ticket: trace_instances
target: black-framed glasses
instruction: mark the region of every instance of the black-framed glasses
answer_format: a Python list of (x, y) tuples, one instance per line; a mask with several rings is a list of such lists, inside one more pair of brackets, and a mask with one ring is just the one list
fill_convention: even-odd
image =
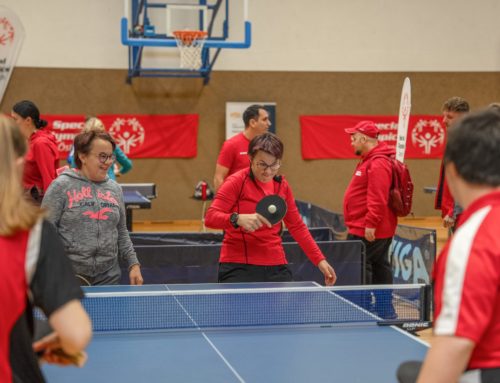
[(256, 165), (259, 170), (266, 171), (268, 168), (272, 170), (273, 171), (277, 171), (281, 166), (281, 162), (279, 161), (277, 161), (270, 165), (262, 161), (260, 161), (256, 163)]
[(98, 158), (98, 159), (100, 163), (104, 164), (110, 160), (112, 161), (110, 162), (114, 162), (116, 158), (115, 154), (108, 155), (108, 154), (102, 152), (94, 155)]

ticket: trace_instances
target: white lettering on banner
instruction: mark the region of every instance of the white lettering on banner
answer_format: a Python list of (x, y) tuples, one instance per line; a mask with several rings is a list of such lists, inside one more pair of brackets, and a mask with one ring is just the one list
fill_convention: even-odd
[(395, 133), (390, 133), (386, 134), (379, 134), (378, 139), (382, 141), (396, 141), (397, 137), (397, 134)]
[(78, 133), (57, 133), (53, 132), (53, 134), (59, 142), (60, 141), (73, 141), (75, 137)]
[(65, 153), (70, 152), (73, 144), (73, 141), (72, 141), (69, 143), (59, 142), (58, 144), (58, 148), (59, 152), (63, 152)]
[(25, 36), (24, 27), (15, 13), (9, 9), (3, 6), (0, 6), (0, 101), (2, 100), (13, 69), (14, 68)]
[[(393, 276), (398, 279), (400, 278), (409, 283), (423, 283), (430, 284), (430, 277), (421, 250), (418, 246), (414, 246), (410, 243), (404, 243), (395, 239), (394, 239), (391, 245), (390, 252), (392, 256), (392, 262), (394, 271)], [(430, 258), (427, 249), (425, 252), (426, 258)]]
[(384, 130), (392, 130), (396, 132), (397, 132), (398, 126), (397, 122), (390, 122), (386, 123), (376, 122), (375, 124), (379, 130), (383, 131)]
[(54, 120), (53, 125), (53, 129), (56, 130), (68, 130), (68, 129), (80, 131), (82, 130), (84, 126), (84, 122), (70, 122), (58, 120)]
[(381, 131), (381, 132), (377, 138), (381, 141), (396, 141), (397, 139), (397, 134), (398, 124), (394, 122), (390, 122), (386, 123), (376, 123), (377, 128)]

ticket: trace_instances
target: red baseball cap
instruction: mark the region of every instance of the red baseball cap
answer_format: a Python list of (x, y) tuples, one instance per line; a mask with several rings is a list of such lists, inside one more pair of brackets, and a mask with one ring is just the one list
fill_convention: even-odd
[(361, 121), (354, 126), (355, 127), (345, 129), (345, 132), (349, 134), (360, 133), (361, 133), (372, 138), (377, 138), (379, 133), (379, 130), (373, 121), (368, 121), (364, 120), (366, 121)]

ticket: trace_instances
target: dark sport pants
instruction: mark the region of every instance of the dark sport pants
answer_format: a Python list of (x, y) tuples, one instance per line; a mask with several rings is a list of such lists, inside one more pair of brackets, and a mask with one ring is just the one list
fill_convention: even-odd
[[(391, 264), (389, 260), (389, 249), (392, 242), (392, 238), (378, 239), (372, 242), (367, 241), (364, 237), (360, 237), (352, 234), (348, 234), (347, 240), (360, 240), (365, 244), (366, 252), (365, 283), (371, 285), (376, 285), (385, 284), (392, 285), (393, 281), (392, 270)], [(374, 306), (371, 302), (372, 296), (368, 293), (355, 302), (369, 311), (375, 311), (381, 317), (385, 319), (394, 319), (396, 316), (392, 302), (392, 293), (389, 289), (385, 291), (374, 291), (373, 293), (375, 300)]]
[(233, 263), (219, 263), (218, 280), (219, 283), (257, 282), (288, 282), (293, 281), (292, 273), (287, 265), (264, 266), (247, 264)]
[(372, 242), (367, 241), (364, 237), (360, 237), (352, 234), (348, 234), (347, 239), (350, 240), (360, 240), (365, 244), (366, 250), (366, 262), (365, 277), (366, 284), (393, 284), (392, 269), (389, 259), (389, 249), (392, 242), (392, 238), (378, 239)]

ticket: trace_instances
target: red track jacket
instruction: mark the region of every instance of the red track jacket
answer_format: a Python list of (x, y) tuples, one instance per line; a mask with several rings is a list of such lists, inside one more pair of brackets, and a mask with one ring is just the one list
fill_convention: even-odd
[(389, 156), (394, 155), (395, 151), (384, 142), (381, 142), (367, 154), (356, 167), (354, 175), (345, 193), (343, 206), (345, 223), (348, 228), (349, 233), (357, 236), (364, 237), (365, 233), (365, 228), (376, 228), (375, 235), (377, 239), (389, 238), (393, 236), (395, 232), (397, 224), (397, 216), (390, 208), (388, 204), (390, 188), (392, 183), (392, 166), (391, 162), (383, 158), (373, 158), (374, 156), (381, 155)]
[(59, 166), (59, 154), (55, 137), (50, 132), (43, 130), (38, 130), (29, 138), (29, 149), (25, 159), (23, 179), (24, 189), (31, 189), (34, 185), (44, 193), (48, 188), (53, 179), (57, 177), (56, 170)]
[(453, 209), (454, 211), (454, 201), (453, 197), (450, 192), (445, 176), (444, 171), (444, 164), (441, 162), (439, 181), (435, 199), (435, 210), (441, 210), (441, 215), (443, 219), (447, 214), (450, 218), (454, 216)]
[[(206, 226), (225, 230), (220, 257), (220, 262), (242, 263), (257, 265), (278, 265), (287, 263), (280, 235), (281, 223), (276, 224), (271, 228), (264, 226), (252, 233), (246, 233), (241, 228), (235, 229), (230, 222), (230, 217), (233, 212), (237, 212), (241, 214), (250, 214), (255, 213), (257, 203), (265, 196), (265, 192), (252, 178), (249, 168), (239, 171), (228, 177), (218, 191), (215, 199), (207, 212), (205, 219)], [(301, 218), (288, 182), (282, 176), (278, 176), (272, 181), (274, 185), (274, 193), (279, 195), (286, 201), (288, 209), (284, 219), (287, 228), (309, 259), (316, 265), (325, 258)]]

